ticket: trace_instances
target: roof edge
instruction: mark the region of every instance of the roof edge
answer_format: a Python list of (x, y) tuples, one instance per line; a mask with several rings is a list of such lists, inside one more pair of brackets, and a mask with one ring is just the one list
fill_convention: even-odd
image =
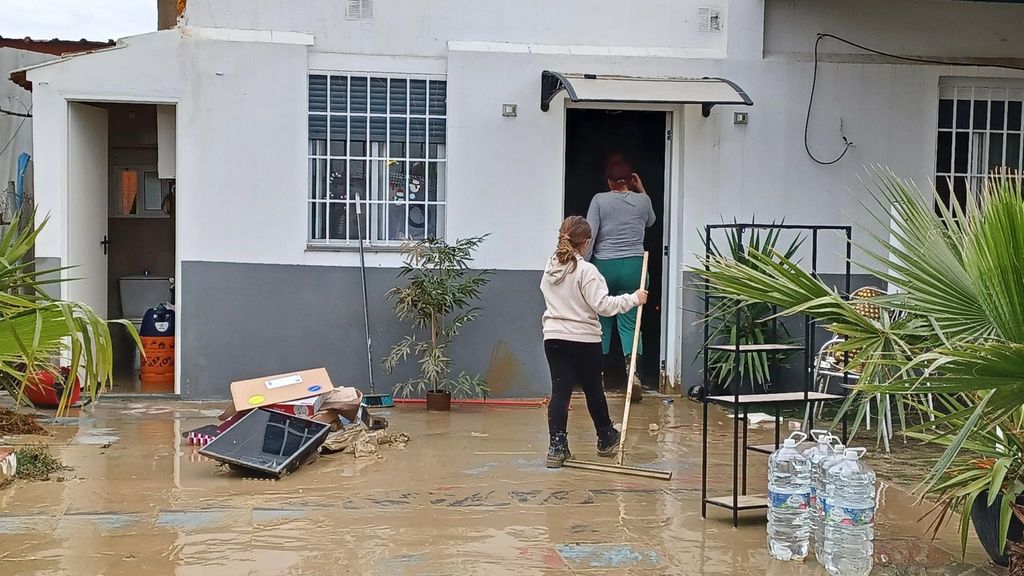
[(27, 77), (29, 72), (46, 67), (66, 62), (74, 58), (91, 54), (121, 49), (128, 45), (119, 39), (116, 43), (105, 48), (81, 52), (66, 54), (55, 59), (43, 62), (11, 71), (8, 76), (11, 81), (28, 91), (32, 91), (32, 84)]

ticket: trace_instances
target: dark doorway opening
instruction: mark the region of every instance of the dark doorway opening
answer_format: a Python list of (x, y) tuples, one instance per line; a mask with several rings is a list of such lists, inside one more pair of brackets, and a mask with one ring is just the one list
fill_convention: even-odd
[[(644, 247), (649, 253), (649, 302), (645, 307), (642, 322), (642, 335), (644, 351), (639, 368), (646, 388), (657, 390), (660, 376), (662, 306), (665, 300), (662, 293), (664, 230), (664, 212), (666, 140), (666, 112), (568, 109), (566, 121), (566, 154), (564, 215), (586, 215), (593, 195), (608, 190), (604, 175), (605, 160), (610, 154), (619, 153), (624, 156), (641, 178), (650, 197), (657, 217), (656, 223), (646, 231)], [(625, 386), (622, 346), (616, 330), (613, 334), (610, 354), (605, 360), (606, 385), (618, 388)], [(625, 342), (626, 350), (633, 344)]]

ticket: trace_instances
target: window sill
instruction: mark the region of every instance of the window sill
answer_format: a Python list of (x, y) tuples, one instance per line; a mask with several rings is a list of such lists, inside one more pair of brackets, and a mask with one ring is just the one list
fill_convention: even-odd
[[(340, 245), (318, 244), (307, 244), (305, 252), (356, 252), (360, 251), (358, 245)], [(364, 245), (363, 252), (374, 253), (401, 253), (404, 249), (400, 246), (378, 246)]]

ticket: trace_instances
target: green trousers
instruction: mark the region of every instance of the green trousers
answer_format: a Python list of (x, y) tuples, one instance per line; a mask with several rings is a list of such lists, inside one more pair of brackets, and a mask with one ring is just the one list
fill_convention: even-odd
[[(605, 278), (611, 295), (630, 294), (639, 288), (643, 262), (643, 257), (637, 256), (602, 260), (595, 258), (591, 261)], [(623, 351), (623, 355), (627, 357), (631, 354), (634, 330), (636, 324), (637, 308), (613, 317), (600, 317), (602, 329), (602, 350), (605, 355), (609, 354), (611, 341), (612, 331), (617, 324)], [(637, 355), (642, 355), (642, 337), (637, 346)]]

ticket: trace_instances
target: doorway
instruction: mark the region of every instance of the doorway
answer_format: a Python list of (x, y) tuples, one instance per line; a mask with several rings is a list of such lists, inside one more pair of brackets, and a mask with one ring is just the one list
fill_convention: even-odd
[[(566, 109), (564, 216), (575, 215), (586, 216), (591, 200), (595, 194), (606, 191), (605, 161), (612, 154), (622, 154), (641, 178), (653, 205), (657, 220), (646, 232), (644, 247), (650, 254), (648, 268), (650, 280), (648, 305), (644, 307), (642, 322), (642, 339), (645, 352), (638, 367), (645, 388), (657, 390), (659, 386), (661, 365), (664, 355), (661, 339), (664, 307), (666, 303), (663, 292), (664, 217), (665, 213), (667, 130), (670, 113), (664, 111), (580, 109)], [(624, 388), (626, 375), (623, 361), (623, 344), (614, 330), (609, 356), (605, 359), (606, 386)], [(625, 342), (626, 350), (633, 344)]]
[[(176, 268), (174, 202), (174, 107), (147, 103), (69, 102), (68, 147), (68, 264), (75, 267), (71, 275), (79, 279), (68, 284), (68, 298), (89, 304), (102, 318), (127, 320), (140, 330), (147, 309), (163, 304), (174, 309), (173, 280)], [(163, 353), (159, 370), (150, 370), (143, 380), (140, 352), (124, 327), (111, 326), (114, 361), (113, 393), (174, 393), (173, 361), (168, 367)]]

